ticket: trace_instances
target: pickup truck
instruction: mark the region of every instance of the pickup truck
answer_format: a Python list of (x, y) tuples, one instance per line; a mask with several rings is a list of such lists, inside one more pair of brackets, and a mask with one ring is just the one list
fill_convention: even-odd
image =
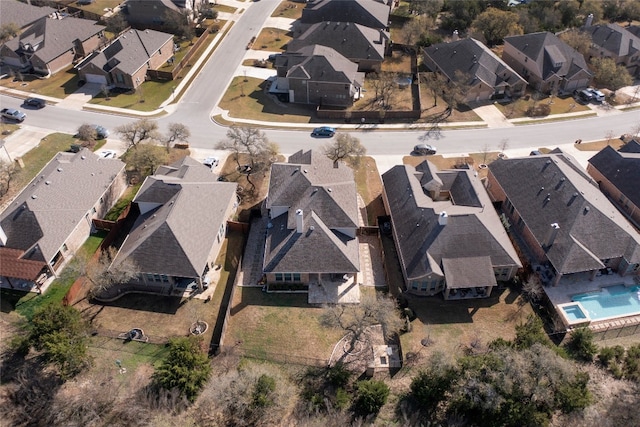
[(14, 120), (19, 122), (23, 122), (26, 117), (26, 114), (18, 110), (10, 108), (3, 108), (0, 112), (0, 116), (7, 119)]

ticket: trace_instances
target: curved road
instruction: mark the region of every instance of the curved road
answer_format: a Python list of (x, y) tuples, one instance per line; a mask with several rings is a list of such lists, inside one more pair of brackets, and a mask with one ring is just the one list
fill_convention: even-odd
[[(383, 130), (349, 128), (350, 132), (355, 133), (367, 148), (369, 155), (407, 155), (416, 143), (427, 142), (436, 146), (440, 155), (481, 151), (486, 146), (496, 151), (501, 141), (507, 138), (510, 149), (529, 148), (567, 144), (579, 139), (587, 141), (603, 139), (610, 132), (616, 137), (623, 133), (630, 133), (632, 128), (640, 122), (640, 114), (637, 110), (623, 113), (612, 113), (605, 116), (502, 128), (488, 129), (446, 130), (438, 132), (429, 132), (425, 130), (405, 129), (390, 126)], [(233, 25), (188, 87), (178, 103), (167, 107), (168, 114), (157, 119), (162, 129), (172, 122), (186, 123), (191, 132), (190, 144), (195, 148), (213, 148), (216, 142), (224, 138), (227, 129), (212, 122), (210, 114), (225, 92), (246, 52), (246, 45), (253, 36), (258, 34), (264, 23), (279, 4), (274, 1), (249, 3), (247, 8)], [(135, 118), (85, 111), (68, 110), (63, 107), (50, 106), (40, 111), (29, 110), (26, 124), (61, 132), (73, 133), (83, 123), (98, 123), (110, 129)], [(317, 148), (327, 141), (311, 138), (308, 131), (274, 129), (264, 130), (270, 140), (276, 142), (283, 153), (292, 153), (302, 148)], [(2, 95), (0, 101), (3, 106), (18, 107), (22, 100)]]

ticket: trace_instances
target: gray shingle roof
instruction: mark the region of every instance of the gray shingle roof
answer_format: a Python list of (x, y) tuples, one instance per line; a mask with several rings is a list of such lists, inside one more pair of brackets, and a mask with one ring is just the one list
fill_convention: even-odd
[[(408, 165), (397, 165), (382, 175), (385, 193), (388, 201), (392, 223), (397, 241), (401, 264), (408, 280), (417, 279), (423, 277), (431, 272), (442, 274), (441, 265), (443, 259), (489, 257), (492, 266), (521, 266), (518, 257), (479, 179), (469, 170), (451, 170), (439, 171), (432, 163), (425, 161), (415, 168)], [(449, 199), (433, 200), (430, 191), (440, 194), (444, 192), (450, 194)], [(442, 212), (447, 213), (447, 225), (439, 225), (439, 217)]]
[(607, 146), (591, 158), (588, 162), (596, 169), (631, 201), (635, 206), (640, 206), (640, 152), (632, 152), (616, 151), (612, 146)]
[(385, 31), (379, 30), (348, 22), (322, 22), (310, 26), (306, 31), (289, 42), (286, 50), (294, 52), (305, 46), (317, 44), (332, 48), (345, 57), (353, 61), (357, 61), (361, 59), (382, 61), (384, 58), (384, 47), (390, 35)]
[(133, 261), (140, 272), (192, 278), (199, 277), (203, 272), (210, 252), (217, 238), (221, 225), (228, 220), (225, 216), (227, 207), (236, 196), (236, 183), (218, 182), (209, 168), (189, 157), (186, 157), (170, 166), (158, 168), (155, 175), (148, 177), (133, 202), (158, 203), (158, 207), (139, 217), (123, 244), (114, 262), (127, 258)]
[(295, 52), (289, 52), (279, 55), (277, 65), (287, 67), (286, 77), (290, 78), (307, 79), (318, 82), (330, 82), (347, 83), (362, 87), (364, 83), (364, 73), (358, 72), (358, 65), (352, 62), (331, 48), (319, 45), (310, 45), (302, 48)]
[(547, 243), (551, 224), (556, 223), (560, 226), (557, 236), (550, 247), (546, 247), (546, 256), (557, 271), (564, 274), (591, 270), (604, 267), (601, 261), (624, 256), (630, 262), (640, 263), (640, 236), (601, 192), (593, 181), (588, 178), (583, 172), (577, 171), (564, 154), (550, 154), (539, 156), (499, 160), (490, 164), (489, 168), (526, 225), (542, 248)]
[(594, 44), (620, 57), (631, 56), (640, 51), (640, 38), (633, 33), (618, 25), (609, 23), (604, 25), (597, 25), (584, 28), (585, 32), (590, 35)]
[(373, 0), (319, 0), (308, 3), (306, 8), (302, 12), (301, 22), (306, 24), (317, 23), (325, 21), (344, 22), (351, 22), (374, 28), (386, 29), (389, 21), (390, 6), (384, 4)]
[(23, 46), (29, 45), (35, 49), (35, 55), (43, 61), (47, 63), (73, 48), (75, 40), (84, 41), (103, 31), (106, 27), (99, 25), (94, 21), (70, 17), (61, 19), (41, 18), (17, 37), (7, 42), (6, 46), (15, 51), (19, 49)]
[(116, 177), (124, 168), (124, 163), (117, 159), (102, 159), (86, 148), (77, 153), (58, 153), (18, 196), (0, 216), (0, 223), (8, 238), (6, 247), (27, 250), (37, 245), (46, 261), (50, 261), (56, 254), (69, 236), (81, 221), (86, 221), (85, 216), (100, 199)]
[(15, 0), (2, 0), (0, 3), (0, 25), (5, 25), (11, 23), (16, 24), (19, 28), (23, 28), (39, 19), (53, 14), (56, 10), (50, 7), (37, 7)]
[[(272, 166), (266, 207), (270, 209), (279, 207), (287, 209), (285, 213), (273, 219), (266, 240), (264, 271), (299, 272), (354, 272), (359, 270), (358, 239), (346, 235), (338, 230), (356, 230), (358, 222), (357, 193), (352, 170), (339, 161), (335, 166), (331, 160), (316, 152), (305, 152), (301, 151), (289, 157), (289, 163), (277, 163)], [(303, 233), (297, 234), (295, 213), (299, 208), (303, 211)]]
[(472, 38), (467, 38), (452, 42), (436, 44), (423, 49), (424, 54), (437, 64), (439, 69), (434, 71), (440, 71), (450, 79), (454, 79), (456, 72), (461, 72), (469, 76), (470, 80), (468, 83), (473, 85), (479, 80), (493, 88), (506, 85), (512, 86), (518, 83), (526, 84), (526, 81), (482, 43)]
[(492, 287), (497, 285), (492, 263), (491, 257), (487, 256), (481, 256), (477, 257), (449, 258), (442, 258), (443, 270), (446, 278), (447, 288), (451, 289), (462, 288), (491, 286)]
[[(96, 67), (103, 70), (107, 73), (116, 68), (127, 74), (131, 75), (144, 66), (149, 59), (153, 55), (162, 47), (173, 39), (174, 35), (152, 30), (136, 30), (132, 29), (122, 35), (116, 40), (100, 52), (96, 52), (91, 58), (80, 67), (80, 69), (90, 63)], [(173, 49), (172, 43), (166, 48)]]
[[(554, 75), (562, 76), (568, 79), (580, 72), (584, 72), (590, 75), (584, 56), (550, 32), (539, 32), (522, 35), (510, 36), (504, 39), (505, 43), (511, 45), (537, 64), (537, 75), (545, 80)], [(560, 64), (559, 68), (556, 64)]]

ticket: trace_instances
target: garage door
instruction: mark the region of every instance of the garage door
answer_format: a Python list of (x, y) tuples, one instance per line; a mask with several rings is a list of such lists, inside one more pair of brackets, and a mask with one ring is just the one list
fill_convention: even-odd
[(85, 78), (87, 83), (92, 83), (107, 84), (107, 81), (105, 76), (101, 75), (89, 74), (85, 74)]

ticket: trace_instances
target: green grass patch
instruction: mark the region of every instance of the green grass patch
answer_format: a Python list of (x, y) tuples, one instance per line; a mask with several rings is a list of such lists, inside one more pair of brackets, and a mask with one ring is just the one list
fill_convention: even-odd
[(23, 76), (23, 81), (18, 80), (14, 81), (14, 79), (10, 77), (3, 78), (0, 82), (2, 86), (27, 92), (34, 94), (42, 95), (57, 98), (64, 98), (78, 89), (78, 85), (79, 77), (71, 65), (69, 67), (56, 73), (47, 79), (41, 79), (31, 75), (27, 75)]
[(274, 122), (306, 123), (310, 123), (315, 115), (313, 107), (304, 108), (306, 107), (290, 104), (278, 104), (265, 93), (265, 80), (248, 77), (236, 76), (232, 81), (218, 106), (229, 111), (229, 117), (248, 118), (258, 120)]
[(8, 135), (14, 132), (19, 129), (20, 129), (20, 125), (9, 123), (0, 123), (0, 134), (4, 135)]
[(137, 193), (142, 183), (138, 183), (138, 184), (128, 187), (120, 198), (116, 203), (105, 216), (105, 220), (116, 221), (124, 210), (131, 202)]
[(544, 123), (548, 123), (562, 121), (577, 119), (583, 119), (589, 117), (593, 117), (597, 116), (597, 112), (592, 112), (588, 113), (574, 116), (556, 117), (552, 117), (541, 119), (535, 119), (519, 121), (512, 122), (515, 126), (523, 125)]
[(113, 9), (122, 3), (122, 0), (99, 0), (87, 5), (83, 5), (76, 3), (78, 2), (72, 4), (73, 6), (86, 11), (97, 14), (101, 16), (105, 13), (104, 9), (108, 8)]
[(147, 343), (142, 343), (134, 341), (128, 341), (105, 337), (95, 336), (90, 338), (88, 346), (90, 355), (93, 357), (97, 368), (103, 368), (106, 366), (112, 366), (114, 370), (118, 370), (115, 360), (119, 360), (122, 367), (126, 368), (128, 372), (132, 372), (138, 367), (145, 364), (158, 367), (169, 353), (169, 347), (163, 345)]

